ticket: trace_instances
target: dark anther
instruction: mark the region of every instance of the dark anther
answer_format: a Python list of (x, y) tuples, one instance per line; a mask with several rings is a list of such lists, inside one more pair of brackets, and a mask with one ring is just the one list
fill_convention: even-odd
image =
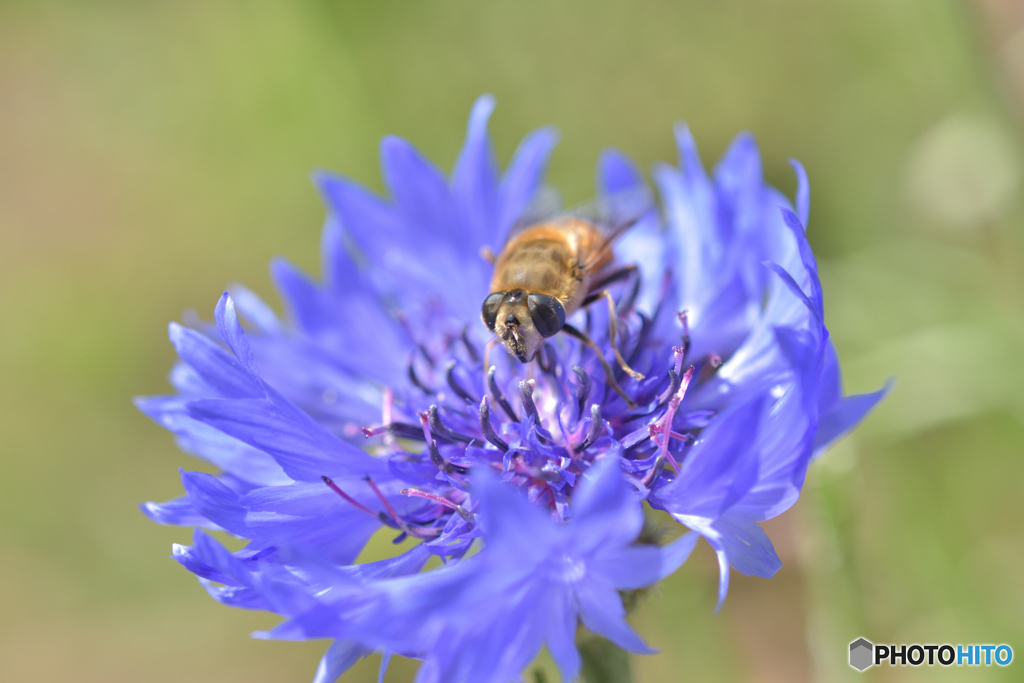
[(554, 354), (549, 345), (545, 343), (540, 347), (536, 356), (536, 360), (538, 365), (543, 372), (547, 374), (554, 374)]
[(539, 415), (533, 397), (533, 392), (535, 384), (533, 380), (519, 382), (519, 387), (521, 402), (526, 415), (532, 418), (539, 423)]
[(439, 470), (444, 470), (447, 465), (447, 463), (440, 453), (436, 440), (432, 440), (429, 446), (429, 450), (431, 461)]
[(431, 368), (435, 367), (436, 363), (434, 358), (430, 354), (422, 343), (417, 343), (416, 346)]
[(519, 422), (518, 417), (504, 396), (497, 384), (495, 378), (496, 368), (492, 366), (487, 373), (487, 382), (488, 390), (491, 396), (505, 412), (512, 421)]
[(445, 441), (454, 442), (469, 443), (474, 440), (470, 437), (452, 430), (443, 424), (440, 420), (437, 405), (431, 405), (428, 411), (428, 419), (430, 429), (433, 435)]
[(683, 329), (682, 342), (683, 354), (684, 358), (689, 350), (691, 342), (690, 340), (688, 318), (687, 311), (685, 310), (677, 313), (679, 319)]
[(591, 379), (588, 373), (580, 366), (572, 366), (572, 372), (576, 375), (578, 386), (575, 390), (578, 410), (577, 415), (577, 420), (582, 418), (585, 405), (591, 390)]
[(424, 437), (421, 427), (407, 423), (397, 422), (392, 422), (373, 430), (363, 429), (364, 435), (368, 438), (375, 435), (381, 431), (385, 431), (392, 436), (423, 441)]
[(626, 361), (631, 365), (635, 363), (641, 351), (645, 348), (647, 339), (652, 326), (652, 320), (646, 316), (643, 312), (636, 312), (641, 321), (641, 326), (631, 351)]
[(670, 380), (670, 385), (658, 398), (659, 403), (664, 403), (671, 399), (679, 389), (681, 384), (682, 379), (680, 375), (675, 372), (674, 368), (669, 368), (668, 372)]
[(439, 470), (448, 473), (455, 473), (464, 475), (469, 473), (469, 469), (461, 466), (455, 465), (444, 459), (440, 452), (436, 441), (430, 441), (429, 450), (431, 461)]
[(475, 363), (479, 363), (481, 360), (479, 353), (475, 346), (468, 337), (467, 331), (468, 327), (463, 327), (461, 334), (461, 339), (466, 348), (471, 360)]
[(604, 425), (601, 418), (600, 407), (596, 404), (591, 404), (591, 420), (586, 437), (577, 449), (578, 451), (582, 451), (594, 443), (600, 437)]
[(447, 383), (454, 393), (468, 403), (472, 404), (476, 404), (476, 399), (470, 395), (466, 389), (460, 385), (454, 375), (455, 361), (451, 361), (447, 364), (446, 371), (446, 379)]
[(415, 371), (412, 359), (410, 359), (407, 370), (407, 374), (412, 384), (428, 395), (432, 395), (434, 392), (423, 384), (421, 380), (418, 377)]
[(631, 310), (634, 306), (640, 290), (641, 280), (638, 273), (634, 280), (631, 288), (626, 296), (621, 299), (617, 307), (617, 314), (622, 315)]
[(480, 427), (487, 441), (494, 445), (503, 452), (507, 452), (508, 448), (508, 444), (496, 433), (490, 421), (489, 414), (489, 406), (486, 396), (480, 401), (479, 413)]
[(657, 476), (663, 469), (665, 458), (659, 455), (650, 469), (639, 482), (644, 486), (649, 488)]

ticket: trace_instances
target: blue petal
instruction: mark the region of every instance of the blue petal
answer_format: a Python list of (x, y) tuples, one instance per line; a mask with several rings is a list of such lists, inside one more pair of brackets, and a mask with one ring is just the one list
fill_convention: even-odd
[(215, 320), (222, 337), (236, 357), (252, 378), (258, 379), (258, 372), (256, 368), (255, 359), (235, 312), (234, 302), (228, 293), (224, 292), (215, 309)]
[(781, 561), (777, 555), (769, 538), (755, 521), (734, 515), (727, 514), (714, 522), (713, 527), (721, 534), (722, 545), (732, 567), (741, 573), (750, 576), (770, 578), (781, 568)]
[(645, 654), (657, 652), (646, 645), (625, 620), (625, 610), (618, 592), (609, 585), (596, 581), (587, 581), (577, 589), (581, 621), (590, 631), (606, 638), (625, 650)]
[(484, 94), (475, 103), (470, 116), (466, 139), (452, 176), (452, 193), (458, 203), (463, 222), (467, 227), (468, 236), (476, 245), (481, 245), (494, 236), (498, 210), (497, 183), (497, 166), (487, 129), (487, 123), (495, 105), (494, 97)]
[(459, 249), (469, 237), (455, 213), (454, 206), (443, 173), (408, 142), (390, 135), (381, 142), (382, 165), (386, 182), (395, 201), (394, 209), (402, 218), (407, 228), (405, 236), (421, 242), (427, 239), (449, 241), (452, 248)]
[(809, 183), (806, 171), (801, 163), (795, 159), (790, 159), (789, 162), (797, 177), (798, 183), (795, 200), (799, 222), (803, 225), (805, 230), (808, 224), (810, 204), (810, 194)]
[(678, 476), (674, 482), (652, 493), (650, 500), (654, 504), (670, 512), (712, 518), (716, 518), (738, 493), (732, 486), (737, 482), (748, 489), (751, 484), (751, 469), (756, 477), (758, 446), (757, 437), (766, 402), (764, 398), (759, 398), (731, 408), (715, 419), (688, 453)]
[(643, 527), (643, 515), (641, 503), (633, 494), (623, 479), (619, 458), (607, 457), (593, 465), (574, 492), (571, 507), (577, 531), (574, 535), (575, 551), (584, 554), (601, 545), (619, 546), (628, 544), (635, 540)]
[(138, 408), (156, 422), (175, 434), (178, 446), (186, 452), (197, 456), (240, 479), (258, 485), (288, 484), (290, 479), (272, 457), (188, 415), (189, 399), (176, 396), (139, 398), (134, 401)]
[(332, 683), (359, 660), (372, 651), (354, 641), (336, 639), (331, 644), (320, 661), (313, 683)]
[(643, 176), (631, 159), (621, 152), (614, 149), (606, 149), (601, 154), (598, 164), (598, 171), (597, 184), (600, 192), (607, 195), (634, 189), (644, 184)]
[(252, 377), (244, 365), (237, 359), (204, 335), (172, 322), (169, 326), (169, 337), (181, 360), (188, 364), (201, 377), (204, 382), (221, 396), (233, 398), (250, 398), (263, 395), (263, 390), (259, 382)]
[(635, 590), (651, 585), (671, 574), (688, 559), (699, 537), (696, 533), (688, 533), (664, 546), (634, 546), (603, 554), (599, 557), (589, 562), (591, 569), (613, 585), (618, 590)]
[(576, 611), (573, 606), (569, 604), (568, 596), (554, 596), (549, 601), (546, 619), (547, 624), (546, 633), (546, 641), (547, 647), (552, 657), (559, 668), (563, 681), (574, 681), (578, 678), (582, 663), (580, 655), (575, 643), (575, 638), (578, 626), (578, 621)]
[(499, 189), (499, 203), (500, 209), (497, 230), (493, 237), (492, 247), (496, 248), (503, 243), (508, 231), (526, 208), (535, 195), (541, 183), (549, 156), (557, 141), (557, 133), (552, 128), (543, 128), (529, 134), (520, 144), (502, 179)]
[(148, 517), (159, 524), (185, 526), (198, 526), (213, 530), (218, 530), (222, 528), (212, 522), (195, 510), (188, 496), (183, 496), (163, 503), (146, 502), (140, 505), (141, 511)]
[(895, 384), (894, 380), (890, 379), (881, 390), (871, 393), (849, 396), (842, 399), (827, 412), (820, 416), (818, 429), (814, 443), (814, 459), (822, 454), (834, 443), (854, 427), (891, 391)]
[(200, 472), (182, 472), (182, 482), (194, 509), (200, 514), (233, 533), (251, 539), (253, 535), (246, 522), (246, 510), (240, 505), (240, 495), (226, 486), (213, 475)]
[(474, 476), (473, 488), (474, 496), (479, 499), (485, 539), (492, 550), (513, 557), (520, 554), (524, 561), (531, 561), (546, 550), (546, 543), (555, 532), (554, 524), (537, 506), (530, 503), (514, 487), (486, 474), (481, 467), (481, 472)]
[(271, 307), (267, 304), (253, 291), (240, 284), (234, 284), (228, 287), (238, 313), (239, 312), (262, 333), (279, 333), (283, 330), (281, 323)]
[[(382, 526), (380, 520), (357, 508), (337, 495), (322, 482), (260, 488), (249, 492), (238, 503), (245, 509), (248, 532), (253, 537), (272, 542), (277, 545), (304, 548), (336, 563), (347, 564), (355, 560), (373, 533)], [(353, 484), (339, 480), (335, 482), (347, 493), (358, 491)], [(366, 495), (357, 493), (354, 497), (364, 504), (373, 504)], [(369, 489), (365, 482), (360, 481), (363, 490)]]
[(389, 476), (386, 460), (379, 460), (335, 437), (307, 416), (293, 408), (282, 411), (280, 403), (265, 399), (191, 401), (187, 407), (190, 416), (271, 455), (289, 477), (297, 481), (318, 481), (322, 477), (371, 476), (379, 480)]

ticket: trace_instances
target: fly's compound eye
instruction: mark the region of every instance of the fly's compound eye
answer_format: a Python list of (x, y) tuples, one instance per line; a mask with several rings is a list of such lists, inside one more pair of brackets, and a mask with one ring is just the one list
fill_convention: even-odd
[(527, 299), (528, 309), (535, 329), (544, 337), (551, 337), (561, 330), (565, 323), (565, 310), (561, 303), (554, 297), (542, 294), (530, 294)]
[(497, 292), (491, 294), (484, 300), (481, 313), (483, 321), (489, 330), (494, 332), (498, 310), (505, 293)]

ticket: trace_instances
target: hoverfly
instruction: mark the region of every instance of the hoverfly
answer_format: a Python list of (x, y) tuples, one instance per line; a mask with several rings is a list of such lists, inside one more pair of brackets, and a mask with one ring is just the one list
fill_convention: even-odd
[[(643, 379), (642, 375), (628, 366), (615, 344), (615, 303), (607, 289), (610, 284), (632, 277), (639, 278), (636, 265), (616, 266), (612, 246), (614, 241), (639, 220), (644, 211), (633, 211), (633, 217), (599, 227), (600, 221), (584, 218), (577, 212), (525, 224), (513, 232), (498, 255), (484, 253), (495, 265), (488, 295), (482, 305), (482, 320), (510, 354), (523, 363), (532, 361), (546, 340), (562, 331), (575, 338), (596, 352), (610, 386), (632, 404), (615, 380), (613, 371), (599, 348), (585, 332), (566, 322), (573, 313), (602, 298), (607, 300), (609, 307), (609, 339), (618, 364), (635, 379)], [(644, 210), (650, 205), (649, 194), (642, 194)], [(635, 205), (638, 198), (632, 197), (630, 201)]]

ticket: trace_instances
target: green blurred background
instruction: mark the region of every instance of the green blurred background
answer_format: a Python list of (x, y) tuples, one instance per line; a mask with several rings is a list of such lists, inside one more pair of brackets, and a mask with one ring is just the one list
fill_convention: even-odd
[[(674, 159), (671, 124), (686, 119), (710, 164), (739, 130), (752, 130), (761, 142), (767, 178), (790, 195), (796, 186), (786, 159), (801, 158), (813, 184), (810, 238), (822, 263), (827, 315), (851, 392), (872, 390), (895, 374), (898, 388), (861, 428), (814, 466), (798, 506), (767, 525), (785, 565), (773, 581), (737, 576), (722, 614), (712, 615), (717, 570), (707, 545), (638, 609), (633, 622), (662, 653), (633, 660), (639, 681), (1008, 680), (1021, 677), (1022, 660), (1005, 669), (875, 669), (859, 675), (845, 664), (849, 641), (1010, 643), (1024, 661), (1024, 301), (1020, 195), (1024, 90), (1024, 3), (1019, 0), (846, 0), (563, 2), (338, 2), (329, 0), (6, 2), (0, 12), (0, 681), (309, 681), (324, 645), (252, 641), (246, 634), (274, 623), (274, 617), (219, 607), (169, 556), (171, 542), (188, 542), (189, 531), (155, 526), (138, 513), (136, 503), (178, 495), (177, 467), (197, 467), (129, 403), (131, 395), (163, 393), (173, 357), (164, 326), (191, 307), (207, 318), (226, 283), (243, 281), (274, 302), (267, 261), (279, 253), (316, 272), (322, 209), (308, 177), (314, 168), (331, 168), (380, 189), (377, 140), (390, 132), (409, 138), (446, 169), (454, 162), (473, 98), (490, 91), (499, 99), (491, 129), (503, 164), (526, 131), (553, 122), (562, 132), (550, 175), (571, 203), (591, 196), (594, 163), (603, 146), (619, 146), (644, 166)], [(375, 681), (376, 657), (358, 665), (344, 680)], [(387, 681), (410, 681), (413, 663), (395, 662)]]

